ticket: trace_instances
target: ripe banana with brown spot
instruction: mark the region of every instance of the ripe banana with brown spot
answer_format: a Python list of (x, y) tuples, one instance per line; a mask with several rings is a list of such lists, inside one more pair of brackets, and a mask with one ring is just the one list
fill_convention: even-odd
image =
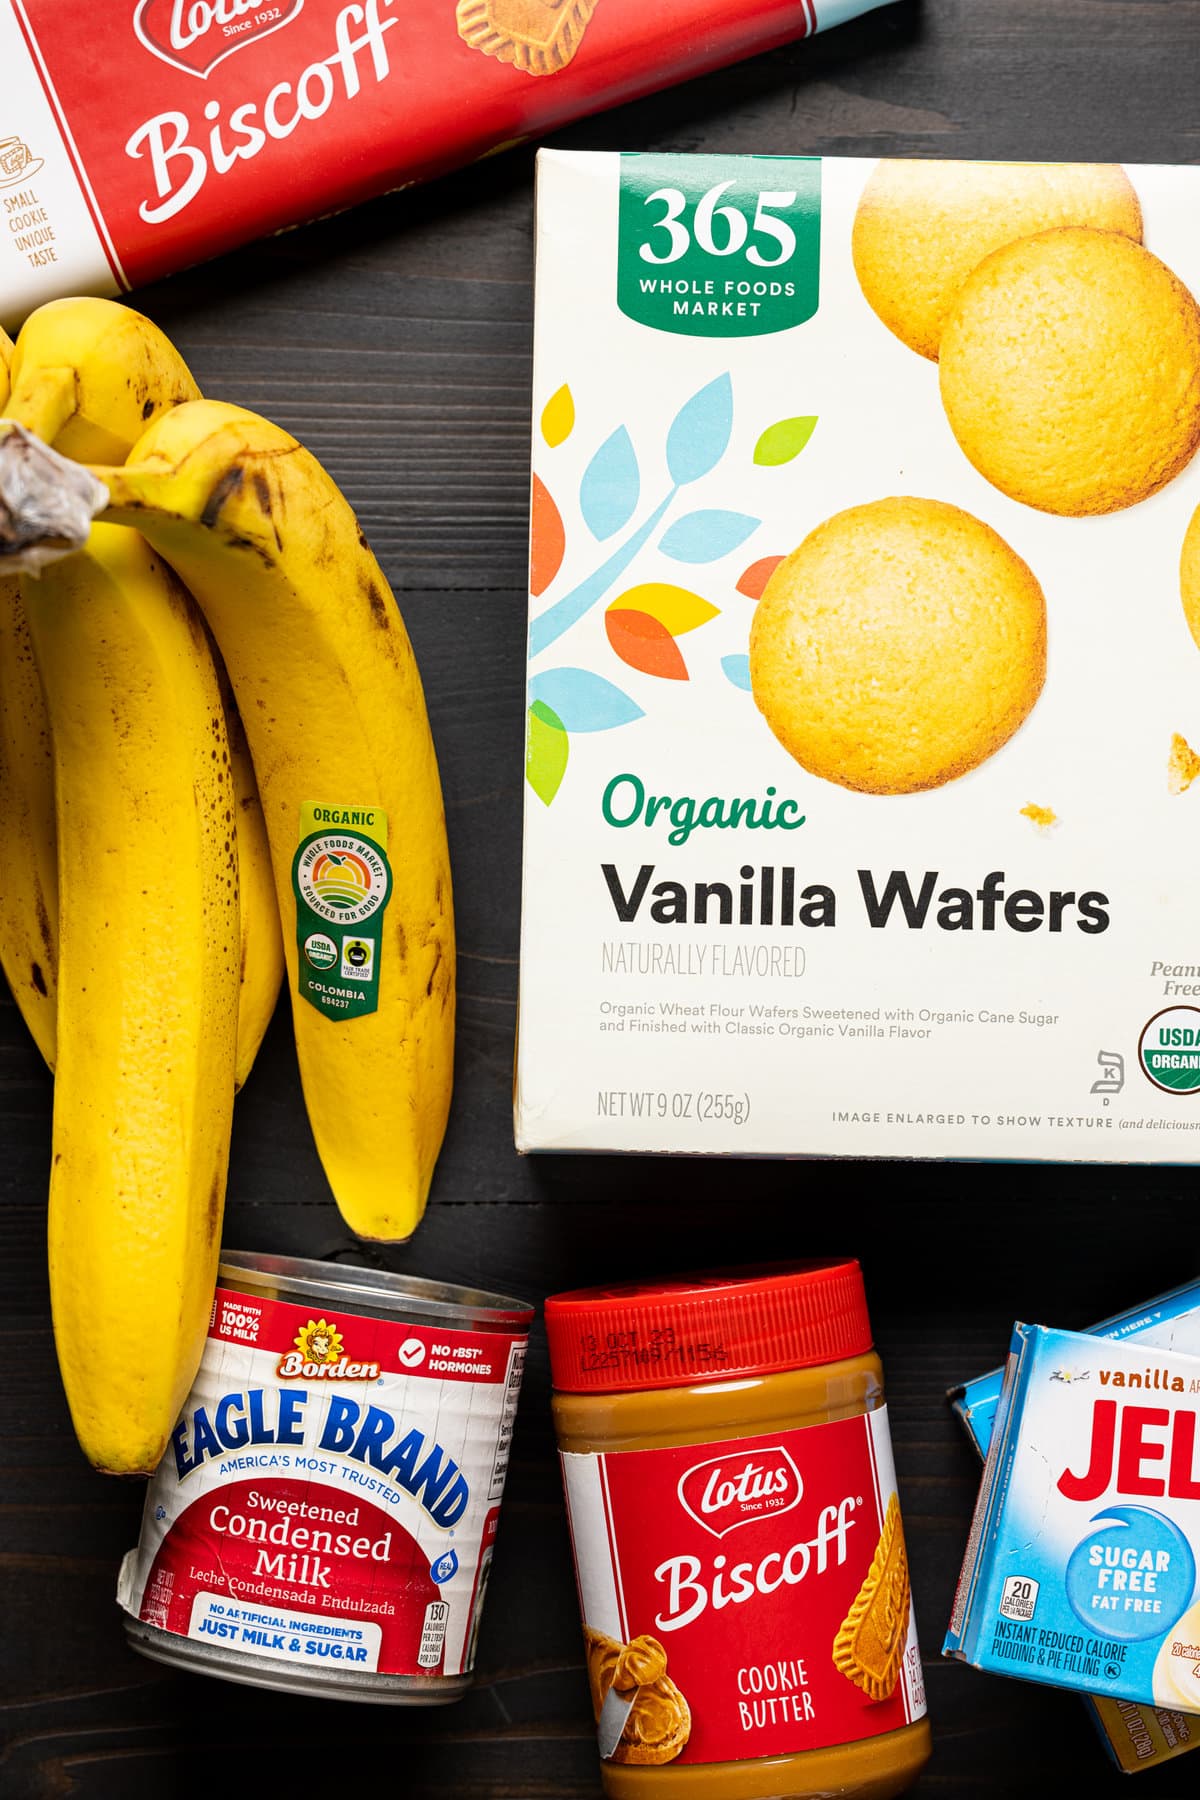
[(60, 916), (58, 1027), (48, 1234), (51, 1296), (59, 1364), (77, 1436), (94, 1467), (123, 1474), (153, 1472), (185, 1399), (203, 1348), (215, 1280), (233, 1103), (240, 947), (234, 793), (220, 693), (203, 623), (180, 583), (135, 531), (99, 523), (85, 550), (20, 583), (47, 702), (53, 742)]
[(201, 401), (179, 406), (152, 424), (123, 467), (94, 470), (110, 489), (106, 518), (137, 526), (193, 593), (220, 647), (246, 729), (266, 819), (285, 941), (296, 1041), (307, 1109), (320, 1156), (342, 1216), (361, 1237), (402, 1242), (420, 1221), (445, 1128), (452, 1086), (455, 975), (451, 883), (441, 791), (419, 674), (400, 610), (345, 498), (317, 460), (270, 422), (230, 406)]
[(110, 300), (84, 296), (52, 300), (28, 315), (17, 337), (10, 375), (11, 390), (5, 413), (76, 461), (121, 462), (152, 420), (179, 403), (199, 398), (199, 389), (178, 350), (154, 323), (133, 309)]
[(214, 645), (214, 657), (223, 706), (233, 775), (240, 882), (240, 979), (235, 1087), (240, 1090), (248, 1077), (277, 1004), (285, 970), (284, 946), (266, 829), (249, 748), (228, 676)]
[[(0, 576), (0, 838), (9, 875), (0, 881), (0, 965), (15, 1001), (43, 1057), (52, 1068), (55, 1054), (57, 965), (57, 899), (51, 749), (44, 701), (16, 576)], [(0, 331), (0, 405), (7, 401), (12, 342)]]
[[(85, 296), (50, 301), (29, 315), (12, 347), (11, 392), (0, 396), (2, 412), (77, 461), (123, 461), (150, 421), (181, 401), (199, 399), (199, 389), (177, 348), (153, 321), (119, 302)], [(0, 965), (47, 1065), (54, 1068), (57, 906), (49, 736), (44, 703), (15, 582), (0, 576), (0, 775), (0, 827), (10, 826), (2, 841), (19, 846), (28, 881), (0, 884)], [(227, 685), (227, 721), (235, 779), (242, 888), (242, 987), (239, 1010), (237, 1082), (240, 1087), (249, 1074), (276, 1002), (283, 971), (283, 951), (267, 841), (248, 750)]]

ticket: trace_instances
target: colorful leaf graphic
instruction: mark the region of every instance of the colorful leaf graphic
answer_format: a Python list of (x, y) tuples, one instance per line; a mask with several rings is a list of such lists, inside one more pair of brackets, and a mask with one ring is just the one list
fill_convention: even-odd
[(658, 528), (672, 501), (676, 490), (672, 489), (654, 510), (618, 547), (605, 561), (574, 588), (531, 621), (529, 632), (529, 653), (531, 658), (538, 656), (583, 617), (612, 587)]
[(569, 386), (565, 384), (555, 391), (543, 409), (540, 422), (542, 435), (549, 448), (558, 447), (570, 435), (575, 423), (575, 411), (573, 398)]
[(719, 509), (702, 509), (683, 515), (668, 528), (658, 546), (664, 554), (674, 560), (694, 564), (708, 563), (717, 560), (740, 546), (762, 522), (758, 519), (741, 513)]
[(640, 490), (639, 471), (635, 452), (627, 430), (622, 425), (608, 437), (592, 457), (583, 475), (580, 490), (580, 508), (585, 522), (594, 537), (603, 541), (627, 523), (636, 508)]
[(630, 666), (644, 673), (667, 679), (688, 680), (688, 670), (671, 631), (658, 619), (648, 613), (611, 606), (605, 613), (605, 625), (610, 644), (619, 658)]
[(753, 459), (755, 464), (763, 466), (778, 466), (791, 461), (804, 449), (811, 437), (818, 421), (816, 416), (799, 416), (780, 420), (763, 431), (756, 444)]
[(609, 605), (609, 613), (628, 610), (648, 615), (662, 625), (671, 636), (677, 636), (696, 628), (718, 615), (719, 609), (688, 589), (665, 583), (649, 583), (638, 585), (626, 591)]
[(727, 372), (699, 390), (678, 412), (669, 430), (666, 446), (668, 468), (673, 481), (679, 486), (693, 482), (711, 471), (727, 448), (732, 426), (732, 385)]
[(543, 702), (535, 701), (528, 714), (526, 777), (531, 787), (545, 805), (549, 806), (558, 790), (566, 770), (569, 756), (569, 739), (561, 720), (553, 710)]
[(771, 576), (783, 560), (783, 556), (769, 556), (760, 559), (749, 565), (736, 582), (736, 591), (754, 600), (760, 599)]
[(549, 491), (536, 474), (532, 478), (530, 551), (530, 590), (533, 595), (541, 595), (557, 575), (565, 550), (565, 532), (560, 513)]
[(566, 731), (583, 733), (608, 730), (623, 725), (643, 716), (642, 709), (613, 684), (585, 669), (561, 667), (535, 675), (529, 685), (532, 702), (542, 702), (557, 716)]
[(727, 678), (735, 686), (748, 692), (751, 688), (749, 657), (744, 654), (732, 654), (721, 658), (721, 667)]

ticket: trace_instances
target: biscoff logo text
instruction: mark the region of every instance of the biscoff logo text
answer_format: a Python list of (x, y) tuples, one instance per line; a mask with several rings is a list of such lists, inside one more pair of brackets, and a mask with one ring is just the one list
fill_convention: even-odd
[[(125, 154), (135, 160), (148, 158), (156, 196), (139, 204), (139, 217), (148, 224), (162, 223), (178, 215), (200, 194), (211, 174), (224, 177), (241, 162), (253, 160), (273, 141), (287, 140), (302, 123), (320, 120), (339, 97), (350, 102), (360, 94), (363, 85), (359, 58), (369, 56), (369, 66), (377, 85), (391, 74), (384, 33), (400, 22), (394, 18), (380, 19), (380, 5), (390, 8), (395, 0), (369, 0), (343, 7), (334, 23), (334, 48), (330, 55), (309, 64), (290, 79), (276, 81), (266, 94), (236, 102), (224, 117), (220, 100), (210, 99), (202, 109), (207, 131), (183, 110), (171, 109), (156, 114), (133, 132), (124, 145)], [(203, 135), (206, 148), (194, 139)]]
[(827, 1505), (820, 1512), (816, 1533), (811, 1539), (798, 1541), (784, 1551), (770, 1551), (757, 1561), (747, 1560), (729, 1567), (726, 1555), (714, 1555), (708, 1568), (696, 1555), (686, 1554), (667, 1559), (654, 1570), (654, 1579), (667, 1589), (666, 1608), (655, 1616), (656, 1628), (670, 1633), (690, 1625), (711, 1607), (714, 1612), (774, 1594), (782, 1587), (799, 1585), (812, 1573), (819, 1576), (831, 1566), (842, 1566), (848, 1558), (848, 1534), (857, 1521), (851, 1516), (862, 1504), (861, 1497), (847, 1496), (838, 1503)]

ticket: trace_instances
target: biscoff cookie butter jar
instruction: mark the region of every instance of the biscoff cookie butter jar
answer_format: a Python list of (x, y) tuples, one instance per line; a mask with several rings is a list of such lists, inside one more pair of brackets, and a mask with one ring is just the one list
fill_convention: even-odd
[(873, 1347), (860, 1266), (848, 1260), (738, 1269), (557, 1295), (545, 1303), (554, 1402), (605, 1790), (612, 1800), (885, 1800), (904, 1791), (927, 1761), (931, 1744), (879, 1357)]

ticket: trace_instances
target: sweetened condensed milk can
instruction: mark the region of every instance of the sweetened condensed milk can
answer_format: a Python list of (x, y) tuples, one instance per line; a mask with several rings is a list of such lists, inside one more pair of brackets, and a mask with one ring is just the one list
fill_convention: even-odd
[(406, 1276), (307, 1260), (229, 1251), (222, 1255), (206, 1347), (194, 1385), (147, 1494), (139, 1546), (123, 1560), (118, 1594), (131, 1644), (152, 1659), (243, 1683), (327, 1697), (398, 1704), (436, 1704), (458, 1699), (470, 1683), (532, 1313), (520, 1300)]
[(714, 1272), (558, 1295), (546, 1303), (555, 1415), (583, 1618), (587, 1672), (597, 1725), (605, 1794), (617, 1800), (886, 1800), (905, 1791), (927, 1761), (931, 1744), (880, 1362), (874, 1350), (860, 1266), (848, 1260)]

